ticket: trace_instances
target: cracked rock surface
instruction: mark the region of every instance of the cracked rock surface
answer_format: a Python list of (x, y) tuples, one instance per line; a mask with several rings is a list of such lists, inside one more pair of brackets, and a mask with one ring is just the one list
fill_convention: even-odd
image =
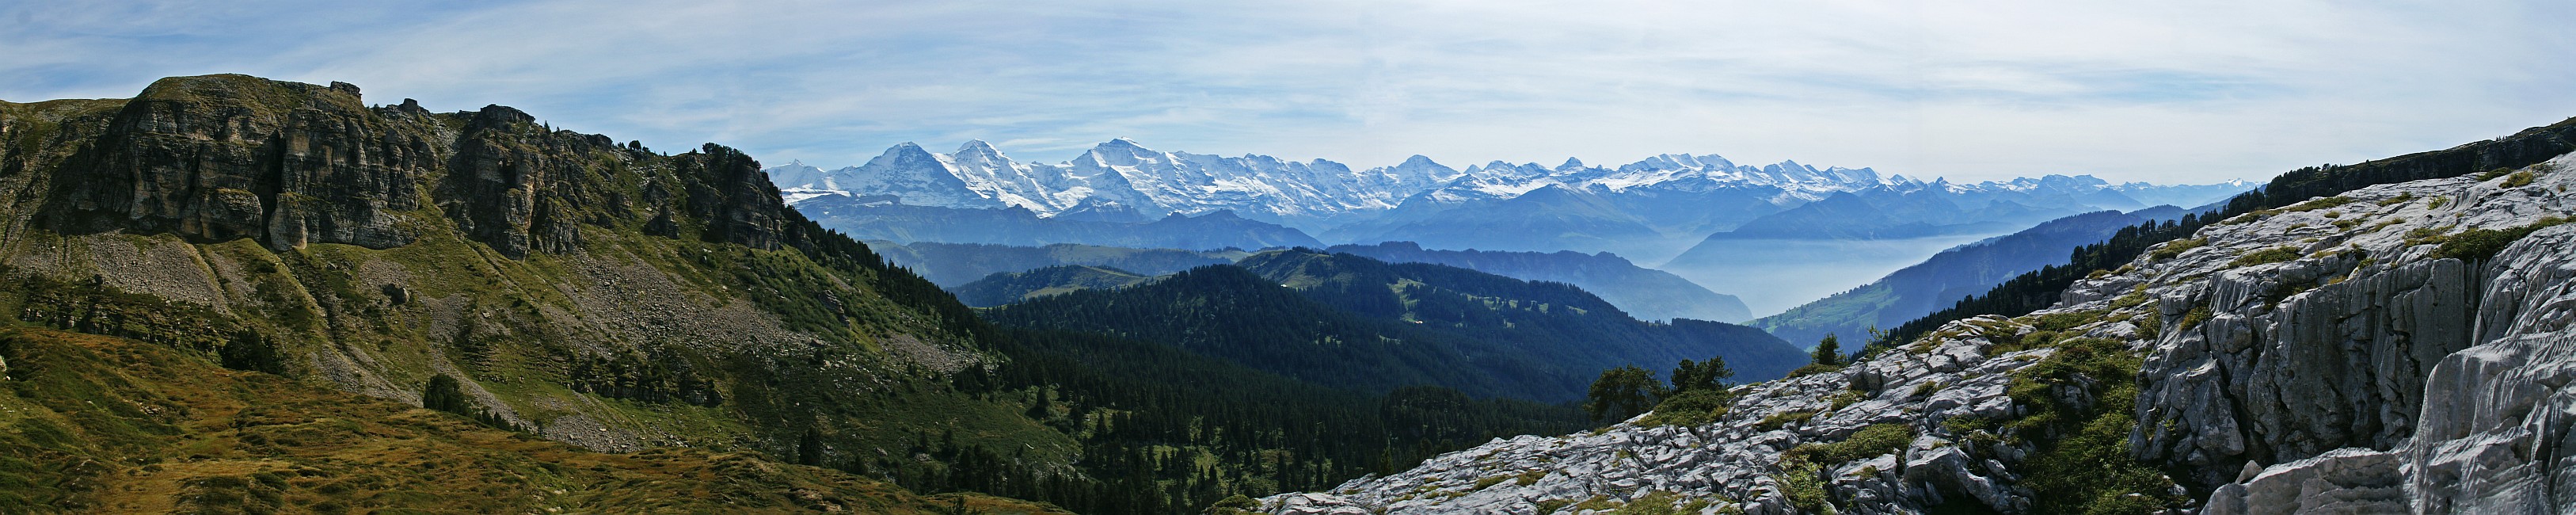
[[(2536, 228), (2489, 256), (2444, 255), (2442, 243), (2473, 230), (2506, 231), (2576, 214), (2576, 156), (2564, 156), (2518, 172), (2379, 185), (2213, 224), (2187, 238), (2157, 246), (2125, 266), (2076, 282), (2051, 309), (2016, 318), (1980, 317), (1951, 322), (1927, 337), (1836, 371), (1736, 387), (1733, 408), (1705, 426), (1655, 426), (1644, 416), (1590, 433), (1498, 439), (1388, 476), (1355, 479), (1330, 491), (1282, 494), (1261, 500), (1269, 513), (1595, 513), (1646, 500), (1697, 513), (1798, 514), (1780, 455), (1797, 445), (1839, 442), (1872, 425), (1901, 424), (1913, 438), (1900, 449), (1819, 466), (1816, 479), (1840, 513), (1914, 513), (1955, 502), (2006, 513), (2034, 511), (2021, 466), (2033, 449), (1953, 419), (2009, 420), (2032, 412), (2006, 393), (2014, 374), (2056, 351), (2015, 344), (2032, 335), (2111, 339), (2143, 357), (2129, 457), (2173, 472), (2197, 502), (2177, 511), (2207, 513), (2576, 513), (2576, 369), (2576, 225)], [(2084, 389), (2057, 389), (2049, 394), (2084, 404)]]

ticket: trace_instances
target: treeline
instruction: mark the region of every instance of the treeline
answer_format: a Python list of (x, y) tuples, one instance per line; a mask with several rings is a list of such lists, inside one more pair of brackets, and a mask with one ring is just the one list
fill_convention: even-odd
[(1482, 396), (1543, 397), (1529, 385), (1545, 380), (1533, 370), (1523, 383), (1507, 383), (1479, 373), (1477, 366), (1513, 360), (1511, 356), (1496, 356), (1478, 364), (1460, 350), (1474, 342), (1387, 319), (1370, 319), (1314, 300), (1239, 267), (1220, 265), (1184, 271), (1147, 284), (1112, 291), (1084, 290), (986, 310), (987, 317), (1001, 326), (1096, 333), (1157, 343), (1307, 381), (1377, 391), (1413, 384), (1441, 384)]
[(1950, 321), (1981, 315), (2019, 316), (2052, 306), (2073, 282), (2098, 270), (2111, 270), (2129, 262), (2153, 245), (2187, 236), (2204, 226), (2244, 214), (2281, 207), (2370, 186), (2467, 175), (2502, 168), (2521, 168), (2576, 151), (2576, 117), (2550, 125), (2532, 128), (2504, 138), (2355, 164), (2306, 167), (2277, 176), (2261, 188), (2231, 198), (2221, 210), (2176, 221), (2146, 223), (2122, 229), (2108, 241), (2075, 249), (2066, 265), (2047, 267), (2015, 277), (1981, 295), (1968, 297), (1948, 308), (1908, 322), (1887, 333), (1890, 338), (1869, 343), (1873, 349), (1883, 348), (1920, 337)]
[(1681, 321), (1665, 324), (1638, 321), (1583, 290), (1563, 283), (1525, 281), (1442, 265), (1390, 264), (1359, 256), (1294, 250), (1257, 254), (1237, 264), (1197, 268), (1134, 287), (1072, 292), (989, 309), (983, 314), (1001, 326), (1100, 333), (1163, 344), (1305, 381), (1379, 392), (1415, 384), (1437, 384), (1478, 397), (1512, 397), (1554, 402), (1580, 399), (1593, 373), (1631, 363), (1669, 363), (1721, 354), (1751, 378), (1776, 378), (1805, 361), (1798, 349), (1755, 328), (1711, 322)]
[(907, 488), (926, 493), (968, 490), (1052, 503), (1080, 513), (1195, 513), (1228, 496), (1258, 497), (1280, 492), (1326, 489), (1363, 474), (1402, 471), (1435, 454), (1463, 449), (1497, 437), (1570, 432), (1585, 427), (1583, 413), (1575, 408), (1501, 399), (1479, 400), (1445, 387), (1406, 387), (1379, 396), (1323, 387), (1150, 343), (1092, 334), (1052, 331), (1006, 330), (996, 342), (1012, 360), (989, 373), (973, 368), (954, 377), (955, 388), (1000, 401), (1026, 404), (1028, 416), (1074, 437), (1083, 446), (1077, 473), (1033, 467), (1019, 453), (958, 444), (952, 436), (921, 440), (905, 453), (848, 464), (855, 471), (890, 477)]
[(2097, 270), (2110, 270), (2130, 262), (2148, 247), (2189, 235), (2202, 227), (2231, 215), (2221, 211), (2205, 217), (2190, 213), (2178, 220), (2147, 222), (2120, 229), (2107, 241), (2078, 247), (2071, 252), (2067, 264), (2046, 266), (2038, 270), (2022, 274), (1994, 287), (1984, 294), (1967, 297), (1950, 307), (1900, 325), (1880, 340), (1869, 342), (1871, 349), (1883, 348), (1918, 338), (1950, 321), (1988, 314), (2018, 316), (2051, 306), (2069, 286)]
[[(1591, 293), (1570, 284), (1550, 281), (1527, 281), (1452, 266), (1422, 263), (1388, 263), (1359, 255), (1296, 250), (1254, 255), (1237, 264), (1269, 280), (1299, 285), (1298, 293), (1318, 302), (1375, 319), (1415, 321), (1414, 326), (1469, 342), (1465, 349), (1477, 356), (1503, 356), (1532, 363), (1527, 369), (1547, 372), (1545, 380), (1560, 386), (1566, 398), (1578, 397), (1596, 371), (1636, 363), (1669, 363), (1721, 354), (1752, 378), (1776, 378), (1801, 364), (1804, 357), (1795, 346), (1752, 327), (1679, 318), (1668, 324), (1640, 321)], [(1528, 384), (1526, 379), (1513, 379), (1510, 384)]]

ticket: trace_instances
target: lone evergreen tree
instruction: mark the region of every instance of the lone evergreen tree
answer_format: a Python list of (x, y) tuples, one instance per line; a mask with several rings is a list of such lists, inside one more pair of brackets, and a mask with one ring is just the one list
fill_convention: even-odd
[(1584, 407), (1586, 411), (1596, 422), (1626, 419), (1649, 410), (1658, 402), (1658, 398), (1667, 393), (1649, 371), (1634, 365), (1606, 370), (1592, 385)]
[(284, 375), (284, 366), (273, 341), (267, 337), (254, 331), (244, 330), (237, 333), (218, 350), (222, 367), (238, 370), (262, 372)]
[(1709, 358), (1706, 362), (1695, 362), (1686, 359), (1679, 362), (1670, 375), (1672, 386), (1668, 396), (1693, 391), (1709, 391), (1722, 390), (1730, 386), (1724, 382), (1735, 374), (1721, 356)]
[(1837, 336), (1829, 332), (1823, 337), (1812, 351), (1811, 356), (1814, 364), (1828, 366), (1842, 366), (1842, 357)]
[(470, 405), (461, 390), (459, 381), (445, 374), (437, 374), (430, 379), (422, 397), (423, 408), (472, 416)]

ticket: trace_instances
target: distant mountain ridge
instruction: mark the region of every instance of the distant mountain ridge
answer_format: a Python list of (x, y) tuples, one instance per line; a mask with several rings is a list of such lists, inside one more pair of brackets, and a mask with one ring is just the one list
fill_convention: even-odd
[(2105, 241), (2120, 229), (2147, 221), (2180, 217), (2181, 209), (2166, 206), (2129, 213), (2102, 211), (2059, 218), (2022, 231), (1945, 250), (1923, 262), (1899, 270), (1870, 283), (1747, 323), (1798, 345), (1811, 346), (1827, 333), (1847, 338), (1865, 337), (1869, 327), (1889, 329), (1947, 306), (1967, 296), (1981, 293), (2017, 275), (2064, 262), (2063, 256), (2079, 246)]
[(1056, 266), (1101, 266), (1151, 276), (1168, 274), (1208, 265), (1231, 263), (1252, 253), (1244, 250), (1224, 249), (1202, 251), (1119, 247), (1075, 244), (1055, 244), (1043, 246), (1022, 246), (926, 242), (902, 243), (870, 239), (864, 243), (881, 253), (890, 264), (912, 270), (941, 287), (952, 289), (997, 273), (1020, 272)]
[(829, 195), (798, 201), (794, 207), (824, 226), (864, 240), (1041, 246), (1062, 243), (1142, 248), (1210, 249), (1233, 247), (1250, 249), (1322, 245), (1318, 240), (1299, 230), (1241, 217), (1228, 210), (1194, 215), (1173, 214), (1157, 220), (1139, 222), (1089, 219), (1062, 216), (1049, 218), (1023, 208), (949, 208), (907, 205), (889, 201), (886, 196), (856, 197)]
[(1352, 254), (1394, 263), (1418, 262), (1459, 267), (1527, 280), (1564, 282), (1585, 289), (1643, 320), (1683, 318), (1737, 323), (1751, 318), (1749, 309), (1735, 296), (1713, 292), (1674, 274), (1638, 266), (1626, 259), (1610, 253), (1587, 254), (1565, 251), (1550, 253), (1465, 250), (1431, 250), (1410, 242), (1390, 242), (1373, 245), (1338, 245), (1327, 248), (1326, 252)]
[(1150, 281), (1153, 277), (1111, 267), (1084, 265), (1063, 265), (1018, 272), (997, 273), (952, 289), (960, 302), (976, 307), (990, 307), (1076, 291), (1120, 288)]
[(1840, 193), (1871, 195), (1937, 192), (1961, 211), (1991, 222), (1993, 202), (2006, 201), (2053, 216), (2102, 209), (2135, 209), (2157, 204), (2199, 205), (2248, 188), (2242, 181), (2193, 186), (2114, 184), (2087, 176), (2052, 176), (1966, 184), (1882, 174), (1870, 168), (1816, 167), (1791, 161), (1759, 166), (1740, 165), (1716, 155), (1666, 154), (1615, 167), (1592, 166), (1572, 158), (1555, 167), (1494, 161), (1457, 170), (1418, 155), (1396, 165), (1360, 169), (1327, 160), (1294, 161), (1252, 154), (1234, 157), (1153, 150), (1125, 138), (1104, 142), (1062, 163), (1020, 162), (982, 141), (969, 141), (948, 153), (934, 153), (912, 143), (897, 144), (863, 165), (827, 170), (797, 162), (768, 170), (784, 195), (801, 208), (835, 198), (864, 198), (873, 203), (964, 210), (1025, 209), (1033, 218), (1142, 223), (1176, 213), (1194, 215), (1224, 211), (1249, 219), (1294, 228), (1336, 242), (1414, 241), (1436, 248), (1613, 251), (1639, 256), (1620, 246), (1634, 240), (1682, 240), (1680, 245), (1648, 258), (1658, 260), (1711, 234)]

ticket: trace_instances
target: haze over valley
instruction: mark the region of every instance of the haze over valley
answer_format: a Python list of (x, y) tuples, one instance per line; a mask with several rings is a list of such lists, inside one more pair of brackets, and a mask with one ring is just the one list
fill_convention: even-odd
[(1677, 274), (1713, 291), (1742, 299), (1750, 311), (1769, 314), (1858, 285), (1956, 245), (2017, 231), (2050, 219), (2098, 210), (2137, 210), (2158, 206), (2200, 207), (2254, 187), (2241, 181), (2202, 185), (2114, 184), (2089, 176), (2051, 176), (1962, 184), (1882, 173), (1870, 168), (1817, 167), (1792, 161), (1744, 166), (1715, 155), (1665, 154), (1618, 166), (1594, 166), (1572, 157), (1555, 166), (1497, 161), (1454, 168), (1417, 155), (1395, 165), (1359, 168), (1323, 159), (1296, 161), (1258, 155), (1231, 157), (1152, 150), (1135, 141), (1115, 138), (1062, 163), (1023, 162), (982, 141), (970, 141), (945, 154), (903, 142), (863, 164), (829, 169), (798, 162), (766, 169), (792, 204), (830, 227), (862, 238), (892, 241), (1036, 246), (1063, 243), (1186, 250), (1239, 249), (1404, 242), (1435, 250), (1604, 253)]

